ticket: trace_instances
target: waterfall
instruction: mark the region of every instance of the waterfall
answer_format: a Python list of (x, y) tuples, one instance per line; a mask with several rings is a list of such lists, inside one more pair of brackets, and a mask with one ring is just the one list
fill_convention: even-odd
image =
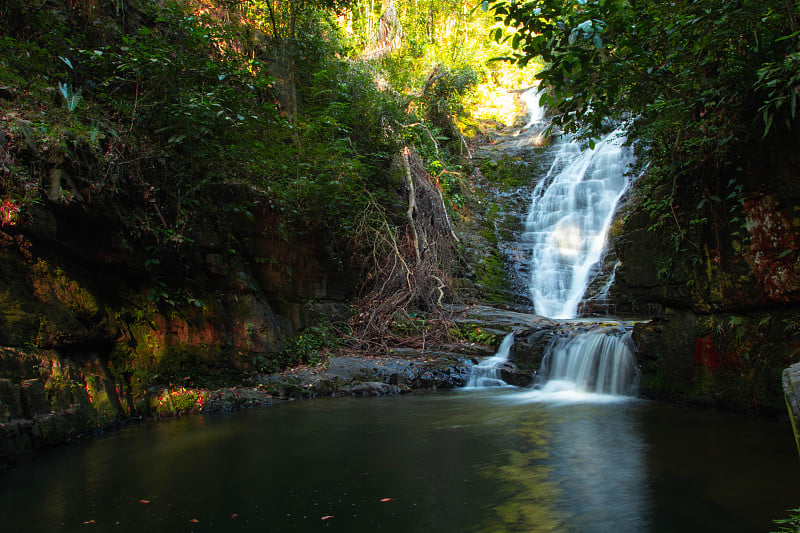
[(601, 260), (606, 249), (607, 235), (617, 203), (628, 186), (626, 171), (634, 160), (631, 149), (623, 146), (625, 137), (621, 128), (600, 139), (593, 149), (581, 150), (579, 141), (565, 140), (554, 147), (554, 160), (547, 174), (535, 187), (525, 227), (524, 239), (531, 243), (532, 254), (529, 291), (537, 314), (553, 318), (574, 318), (592, 275)]
[(487, 358), (471, 369), (469, 380), (466, 386), (470, 388), (478, 388), (504, 386), (507, 385), (501, 378), (501, 371), (502, 365), (508, 361), (509, 352), (514, 342), (514, 336), (511, 332), (503, 340), (495, 355)]
[(536, 88), (527, 90), (520, 94), (520, 99), (525, 105), (528, 111), (528, 120), (526, 124), (517, 134), (520, 138), (515, 145), (519, 148), (523, 148), (529, 146), (541, 146), (545, 140), (544, 133), (547, 127), (545, 119), (545, 108), (540, 105), (541, 92)]
[[(624, 130), (619, 128), (598, 141), (592, 149), (582, 150), (579, 142), (568, 137), (549, 149), (552, 161), (546, 174), (535, 186), (520, 245), (530, 251), (529, 291), (537, 314), (554, 319), (575, 318), (593, 275), (599, 271), (607, 245), (607, 235), (617, 204), (629, 185), (627, 173), (634, 160), (632, 150), (624, 146), (625, 138)], [(573, 324), (582, 331), (564, 336), (554, 328), (555, 339), (545, 351), (535, 390), (529, 393), (534, 400), (602, 401), (634, 396), (638, 389), (639, 371), (626, 328), (589, 326)], [(495, 356), (473, 367), (467, 386), (472, 388), (504, 385), (501, 374), (514, 340), (513, 335), (508, 335)], [(532, 89), (520, 95), (530, 111), (527, 123), (518, 133), (517, 148), (541, 144), (541, 136), (547, 128), (544, 109), (539, 106), (539, 89)], [(604, 299), (613, 281), (614, 272), (595, 297), (598, 304)]]
[(635, 357), (628, 344), (629, 334), (623, 336), (607, 332), (587, 332), (565, 339), (561, 339), (553, 345), (543, 361), (539, 374), (546, 380), (540, 390), (544, 393), (580, 394), (587, 393), (623, 396), (631, 396), (637, 393), (639, 372)]

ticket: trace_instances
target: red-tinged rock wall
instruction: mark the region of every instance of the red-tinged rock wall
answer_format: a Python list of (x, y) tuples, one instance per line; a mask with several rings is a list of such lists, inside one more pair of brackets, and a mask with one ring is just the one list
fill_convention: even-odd
[(179, 246), (139, 241), (112, 206), (73, 207), (56, 204), (37, 206), (25, 211), (1, 212), (0, 239), (0, 458), (64, 440), (159, 410), (153, 400), (163, 388), (185, 387), (204, 389), (224, 387), (242, 382), (250, 372), (276, 370), (285, 364), (284, 344), (304, 328), (325, 320), (346, 320), (349, 309), (345, 299), (352, 293), (353, 277), (328, 256), (325, 237), (310, 231), (300, 239), (280, 237), (278, 216), (241, 191), (233, 191), (235, 201), (253, 206), (254, 216), (246, 218), (221, 210), (221, 218), (207, 221), (194, 242)]
[(800, 205), (781, 206), (772, 195), (745, 200), (746, 224), (749, 241), (745, 248), (744, 259), (750, 268), (757, 287), (760, 300), (766, 304), (796, 302), (800, 301), (800, 263), (798, 259), (800, 232)]

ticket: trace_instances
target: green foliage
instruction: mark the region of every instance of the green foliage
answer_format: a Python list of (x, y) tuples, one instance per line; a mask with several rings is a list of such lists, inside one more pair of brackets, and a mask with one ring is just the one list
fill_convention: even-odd
[(498, 344), (498, 334), (495, 332), (487, 331), (477, 324), (468, 324), (461, 327), (460, 330), (461, 337), (471, 342), (481, 345), (487, 345), (489, 346)]
[(171, 391), (169, 397), (172, 407), (176, 413), (190, 412), (194, 407), (195, 409), (198, 398), (198, 394), (194, 391), (181, 388), (177, 390)]
[(489, 301), (504, 302), (508, 300), (508, 292), (509, 286), (508, 275), (505, 269), (505, 265), (504, 256), (495, 247), (497, 243), (493, 243), (491, 250), (482, 257), (478, 258), (478, 263), (475, 268), (476, 272), (476, 283), (481, 287), (483, 297)]
[(526, 160), (516, 157), (505, 156), (497, 160), (489, 159), (482, 162), (480, 166), (482, 175), (492, 184), (508, 190), (529, 185), (537, 177), (537, 173), (541, 170), (538, 161), (541, 151), (532, 148), (530, 153), (526, 155)]
[(431, 330), (431, 324), (425, 315), (418, 314), (414, 312), (399, 311), (395, 313), (395, 319), (392, 324), (391, 329), (395, 332), (401, 335), (410, 336), (423, 335), (427, 333)]
[(796, 533), (800, 528), (800, 507), (788, 511), (789, 515), (787, 518), (779, 519), (775, 519), (773, 522), (781, 528), (775, 531), (781, 533)]
[(324, 361), (328, 353), (342, 346), (342, 335), (330, 325), (316, 325), (303, 330), (298, 337), (290, 341), (284, 350), (284, 361), (286, 365), (301, 364), (315, 365)]
[[(517, 51), (509, 58), (521, 66), (537, 55), (544, 58), (548, 67), (538, 74), (548, 91), (545, 100), (560, 113), (555, 121), (571, 132), (589, 124), (588, 134), (598, 135), (606, 118), (634, 113), (640, 126), (652, 134), (669, 134), (674, 139), (679, 129), (693, 150), (683, 158), (700, 158), (701, 148), (725, 148), (727, 143), (745, 136), (759, 106), (756, 84), (760, 76), (762, 85), (776, 85), (776, 78), (787, 78), (766, 66), (776, 61), (789, 71), (797, 67), (785, 54), (796, 46), (798, 35), (791, 25), (797, 8), (781, 1), (761, 2), (721, 2), (702, 0), (679, 6), (658, 2), (630, 2), (619, 0), (564, 2), (553, 0), (539, 0), (521, 3), (494, 2), (492, 6), (499, 20), (517, 29), (504, 37), (501, 29), (495, 31), (494, 38), (510, 40)], [(708, 162), (723, 160), (716, 150), (701, 159)], [(704, 140), (693, 139), (702, 131)], [(692, 147), (691, 140), (701, 143)]]
[(744, 178), (749, 156), (773, 152), (778, 137), (797, 126), (797, 96), (800, 85), (800, 33), (795, 22), (800, 14), (800, 6), (780, 0), (723, 2), (704, 0), (676, 4), (661, 2), (632, 2), (625, 0), (587, 0), (583, 1), (535, 0), (520, 3), (501, 0), (490, 3), (498, 21), (511, 27), (506, 33), (500, 27), (493, 32), (494, 39), (511, 44), (515, 51), (506, 58), (521, 66), (535, 58), (543, 58), (547, 67), (538, 74), (546, 91), (543, 100), (555, 112), (554, 125), (589, 139), (603, 135), (612, 119), (629, 121), (629, 140), (637, 147), (640, 172), (646, 168), (647, 182), (640, 185), (647, 190), (643, 207), (651, 215), (651, 231), (669, 227), (676, 251), (700, 254), (706, 242), (719, 249), (744, 235), (743, 197), (753, 185)]
[[(92, 198), (77, 196), (74, 190), (63, 190), (64, 202), (116, 198), (138, 205), (124, 218), (132, 234), (162, 249), (179, 249), (195, 242), (209, 220), (219, 220), (218, 186), (239, 183), (253, 185), (265, 193), (280, 216), (284, 236), (320, 228), (332, 235), (331, 246), (340, 257), (370, 196), (389, 205), (394, 192), (385, 172), (399, 144), (395, 135), (408, 120), (397, 95), (377, 89), (371, 71), (340, 58), (344, 51), (338, 28), (329, 14), (316, 8), (330, 3), (297, 2), (281, 6), (284, 11), (269, 13), (278, 4), (253, 1), (240, 5), (244, 18), (233, 16), (226, 22), (192, 13), (183, 4), (138, 2), (129, 6), (145, 24), (134, 28), (118, 26), (120, 19), (98, 17), (95, 32), (83, 32), (73, 25), (75, 13), (45, 6), (29, 9), (28, 26), (21, 22), (25, 6), (12, 1), (10, 20), (19, 15), (21, 31), (0, 38), (3, 57), (0, 73), (3, 83), (26, 87), (26, 98), (0, 104), (22, 119), (6, 130), (13, 146), (2, 165), (10, 171), (0, 194), (26, 206), (45, 195), (41, 185), (49, 171), (42, 161), (66, 161), (64, 171), (81, 179)], [(159, 253), (149, 256), (151, 270), (158, 270)], [(24, 33), (31, 28), (47, 28), (47, 32), (30, 36)], [(288, 93), (294, 94), (295, 108), (288, 107)], [(63, 99), (55, 107), (52, 89)], [(259, 37), (253, 31), (260, 28), (266, 32)]]
[[(800, 52), (793, 52), (778, 60), (765, 63), (758, 71), (758, 76), (755, 86), (756, 90), (765, 95), (765, 99), (760, 109), (764, 126), (763, 136), (767, 137), (773, 129), (778, 129), (775, 118), (782, 119), (786, 129), (790, 131), (797, 117), (798, 92), (800, 92)], [(794, 40), (800, 39), (800, 32), (795, 32), (790, 38)]]

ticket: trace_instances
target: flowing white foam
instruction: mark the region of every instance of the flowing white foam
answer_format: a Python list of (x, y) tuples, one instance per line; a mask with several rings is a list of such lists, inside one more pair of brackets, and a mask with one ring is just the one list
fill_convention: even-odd
[(516, 394), (504, 396), (504, 400), (513, 403), (543, 403), (559, 405), (588, 403), (595, 404), (605, 404), (626, 402), (636, 399), (632, 396), (594, 393), (579, 389), (573, 382), (555, 380), (547, 383), (540, 389), (534, 389)]
[(514, 336), (511, 332), (503, 340), (495, 355), (487, 358), (471, 368), (470, 377), (466, 386), (468, 388), (485, 388), (490, 387), (509, 386), (506, 382), (501, 379), (501, 366), (508, 361), (510, 350), (514, 342)]
[(562, 339), (551, 347), (545, 358), (539, 371), (540, 377), (546, 381), (533, 391), (516, 397), (516, 401), (527, 402), (584, 403), (610, 403), (630, 400), (635, 397), (638, 388), (639, 372), (635, 357), (628, 344), (628, 334), (622, 335), (617, 332), (595, 332), (581, 333), (573, 337)]

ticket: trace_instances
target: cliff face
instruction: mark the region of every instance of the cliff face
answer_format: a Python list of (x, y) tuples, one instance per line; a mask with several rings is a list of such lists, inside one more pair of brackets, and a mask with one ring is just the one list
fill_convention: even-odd
[(283, 240), (276, 214), (245, 190), (221, 191), (221, 207), (227, 194), (253, 206), (250, 214), (229, 213), (206, 223), (196, 243), (157, 250), (126, 235), (119, 210), (104, 206), (76, 207), (42, 204), (23, 215), (5, 210), (0, 235), (0, 426), (2, 432), (0, 456), (17, 453), (33, 445), (53, 443), (83, 432), (152, 412), (158, 408), (158, 386), (219, 387), (237, 383), (252, 370), (273, 371), (287, 364), (283, 350), (285, 341), (321, 319), (345, 319), (349, 309), (345, 302), (352, 290), (352, 280), (327, 253), (321, 236), (311, 233), (301, 240)]
[[(639, 358), (643, 368), (643, 393), (651, 396), (754, 411), (781, 411), (785, 408), (780, 388), (781, 370), (800, 359), (800, 260), (800, 165), (794, 152), (777, 147), (771, 158), (753, 159), (732, 202), (708, 207), (690, 187), (679, 188), (673, 198), (674, 216), (660, 225), (654, 223), (641, 192), (634, 191), (615, 226), (612, 244), (622, 263), (616, 273), (615, 296), (619, 304), (641, 314), (656, 316), (650, 323), (637, 326), (635, 334), (640, 349)], [(678, 243), (674, 237), (680, 228), (685, 238)], [(669, 196), (670, 191), (655, 192)]]

